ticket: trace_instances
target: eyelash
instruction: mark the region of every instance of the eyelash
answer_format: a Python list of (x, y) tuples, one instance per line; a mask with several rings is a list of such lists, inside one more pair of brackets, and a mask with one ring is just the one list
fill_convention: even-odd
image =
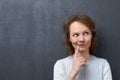
[[(83, 35), (85, 36), (89, 35), (89, 32), (84, 32)], [(72, 37), (76, 37), (80, 35), (76, 33), (72, 35), (74, 36)]]
[(77, 34), (73, 34), (73, 37), (76, 37), (80, 35), (76, 33)]
[(89, 35), (89, 32), (84, 32), (84, 35)]

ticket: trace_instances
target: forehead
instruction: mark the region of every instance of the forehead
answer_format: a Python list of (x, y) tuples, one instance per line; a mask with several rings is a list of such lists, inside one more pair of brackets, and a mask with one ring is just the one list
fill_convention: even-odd
[(76, 21), (74, 22), (70, 25), (70, 33), (73, 32), (81, 32), (86, 31), (90, 31), (90, 29), (85, 25), (79, 22)]

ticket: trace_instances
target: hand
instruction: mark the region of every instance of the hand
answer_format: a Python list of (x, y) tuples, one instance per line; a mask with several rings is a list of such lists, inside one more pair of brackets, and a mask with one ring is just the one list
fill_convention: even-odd
[(83, 68), (84, 64), (85, 66), (86, 60), (82, 55), (83, 54), (79, 53), (78, 49), (78, 45), (77, 48), (76, 47), (75, 52), (73, 56), (73, 61), (72, 68), (70, 73), (70, 77), (71, 76), (75, 78), (76, 76), (79, 72), (82, 66)]

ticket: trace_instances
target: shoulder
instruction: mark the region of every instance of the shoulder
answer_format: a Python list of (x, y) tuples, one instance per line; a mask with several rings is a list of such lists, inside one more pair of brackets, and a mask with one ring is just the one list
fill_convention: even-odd
[(56, 61), (55, 65), (66, 64), (72, 62), (72, 57), (70, 56), (63, 58)]
[(57, 79), (61, 80), (64, 80), (66, 77), (68, 72), (69, 72), (71, 64), (72, 64), (72, 58), (73, 57), (70, 56), (57, 60), (55, 64), (54, 65), (54, 79), (57, 80), (55, 79), (59, 80)]
[(101, 66), (102, 68), (109, 67), (110, 66), (108, 60), (107, 59), (94, 56), (93, 55), (93, 60), (92, 60), (94, 64), (97, 64), (97, 66)]
[(56, 61), (54, 65), (54, 68), (59, 68), (57, 67), (61, 68), (64, 68), (69, 65), (69, 67), (72, 63), (72, 57), (70, 56), (63, 58)]
[(93, 67), (94, 66), (98, 68), (102, 71), (102, 70), (109, 69), (110, 68), (109, 61), (108, 63), (107, 59), (94, 56), (92, 56), (92, 59), (90, 63), (88, 64)]
[(110, 66), (109, 62), (105, 59), (104, 58), (100, 58), (96, 57), (96, 60), (100, 63), (98, 63), (100, 68), (100, 65), (102, 70), (104, 80), (112, 80), (112, 75)]
[(101, 63), (105, 64), (104, 63), (108, 62), (105, 58), (101, 58), (99, 57), (93, 56), (93, 60), (97, 62)]

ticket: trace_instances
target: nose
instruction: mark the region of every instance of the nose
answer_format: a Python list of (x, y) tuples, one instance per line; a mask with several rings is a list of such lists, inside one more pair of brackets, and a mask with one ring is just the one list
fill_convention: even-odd
[(84, 43), (85, 40), (83, 35), (80, 35), (78, 41), (78, 43)]

